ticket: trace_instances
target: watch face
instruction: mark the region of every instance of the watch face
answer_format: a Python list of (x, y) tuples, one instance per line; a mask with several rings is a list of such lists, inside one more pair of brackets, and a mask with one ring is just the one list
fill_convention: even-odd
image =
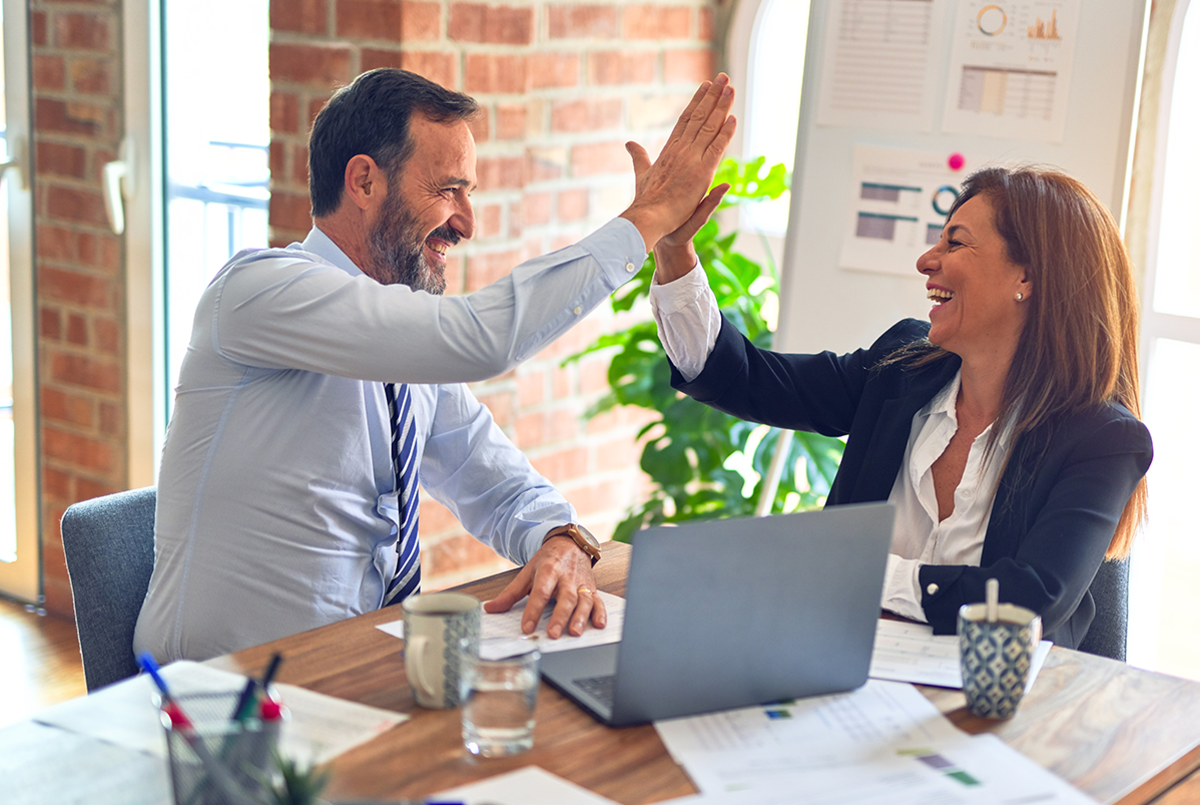
[(585, 527), (576, 523), (576, 527), (580, 533), (589, 544), (597, 548), (599, 547), (599, 543), (596, 537)]

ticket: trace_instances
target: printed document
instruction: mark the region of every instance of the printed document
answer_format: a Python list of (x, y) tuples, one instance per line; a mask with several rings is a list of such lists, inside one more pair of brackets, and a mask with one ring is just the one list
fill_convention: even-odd
[[(276, 683), (275, 687), (290, 715), (290, 721), (282, 733), (280, 753), (303, 763), (323, 763), (408, 719), (409, 715), (372, 707), (313, 692), (296, 686)], [(166, 757), (166, 740), (155, 702), (157, 693), (149, 678), (143, 674), (88, 695), (67, 701), (42, 711), (32, 718), (36, 722), (92, 737), (161, 757)], [(174, 696), (192, 692), (241, 691), (247, 677), (188, 661), (179, 661), (163, 667), (162, 674)]]
[(713, 792), (672, 800), (660, 805), (795, 805), (799, 800), (808, 805), (1005, 805), (1094, 805), (1095, 801), (1007, 745), (993, 734), (966, 736), (933, 747), (882, 754), (858, 766), (804, 770), (768, 785), (756, 786), (737, 791)]
[[(872, 678), (961, 689), (962, 682), (959, 645), (957, 635), (934, 636), (930, 625), (879, 619), (869, 674)], [(1025, 693), (1031, 689), (1052, 645), (1050, 641), (1042, 640), (1035, 651)]]
[[(524, 635), (521, 630), (521, 620), (526, 599), (521, 599), (505, 613), (483, 613), (481, 621), (481, 640), (487, 641), (508, 638), (513, 640), (536, 641), (540, 652), (547, 653), (619, 642), (622, 634), (625, 603), (623, 598), (598, 590), (595, 594), (605, 603), (608, 619), (605, 629), (595, 629), (589, 625), (581, 636), (576, 637), (564, 632), (560, 638), (552, 639), (547, 636), (546, 628), (553, 611), (551, 605), (545, 609), (535, 631), (529, 635)], [(404, 637), (403, 620), (376, 625), (379, 630), (398, 638)]]
[(673, 758), (682, 765), (703, 795), (674, 802), (766, 805), (792, 803), (801, 791), (806, 805), (845, 805), (849, 803), (939, 803), (1007, 803), (1030, 802), (1085, 803), (1091, 800), (992, 736), (971, 737), (959, 731), (922, 695), (908, 684), (871, 680), (857, 691), (654, 723)]

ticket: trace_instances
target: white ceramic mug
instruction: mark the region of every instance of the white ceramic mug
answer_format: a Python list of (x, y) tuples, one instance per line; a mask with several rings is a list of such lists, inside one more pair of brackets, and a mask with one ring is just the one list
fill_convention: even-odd
[(405, 669), (417, 705), (430, 708), (447, 708), (459, 706), (461, 698), (460, 681), (463, 663), (461, 645), (465, 642), (473, 656), (477, 651), (480, 631), (481, 602), (472, 596), (460, 593), (441, 592), (411, 596), (402, 602), (405, 642)]

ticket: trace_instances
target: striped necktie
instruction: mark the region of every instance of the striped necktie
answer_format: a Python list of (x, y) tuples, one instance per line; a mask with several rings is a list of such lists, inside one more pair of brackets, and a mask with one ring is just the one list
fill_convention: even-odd
[(383, 605), (387, 606), (399, 602), (420, 590), (420, 549), (418, 537), (419, 511), (419, 483), (416, 456), (416, 443), (410, 391), (407, 384), (386, 383), (384, 387), (388, 405), (392, 433), (391, 456), (395, 479), (395, 488), (398, 492), (399, 520), (397, 549), (398, 553), (397, 568), (384, 596)]

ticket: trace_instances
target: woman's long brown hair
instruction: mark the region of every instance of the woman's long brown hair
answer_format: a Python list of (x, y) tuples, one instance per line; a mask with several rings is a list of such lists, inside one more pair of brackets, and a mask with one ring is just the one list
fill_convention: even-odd
[[(1131, 264), (1114, 219), (1098, 198), (1080, 182), (1058, 171), (1036, 167), (1006, 168), (985, 168), (969, 176), (949, 216), (976, 194), (985, 197), (993, 208), (993, 224), (1005, 242), (1009, 259), (1026, 269), (1031, 288), (1027, 318), (1007, 376), (1001, 402), (1001, 425), (1011, 425), (1014, 439), (1071, 413), (1106, 403), (1119, 402), (1140, 419), (1138, 354), (1139, 305)], [(1147, 509), (1147, 485), (1144, 477), (1127, 502), (1105, 557), (1109, 559), (1125, 558)], [(926, 364), (947, 356), (942, 349), (923, 350), (913, 363)]]

